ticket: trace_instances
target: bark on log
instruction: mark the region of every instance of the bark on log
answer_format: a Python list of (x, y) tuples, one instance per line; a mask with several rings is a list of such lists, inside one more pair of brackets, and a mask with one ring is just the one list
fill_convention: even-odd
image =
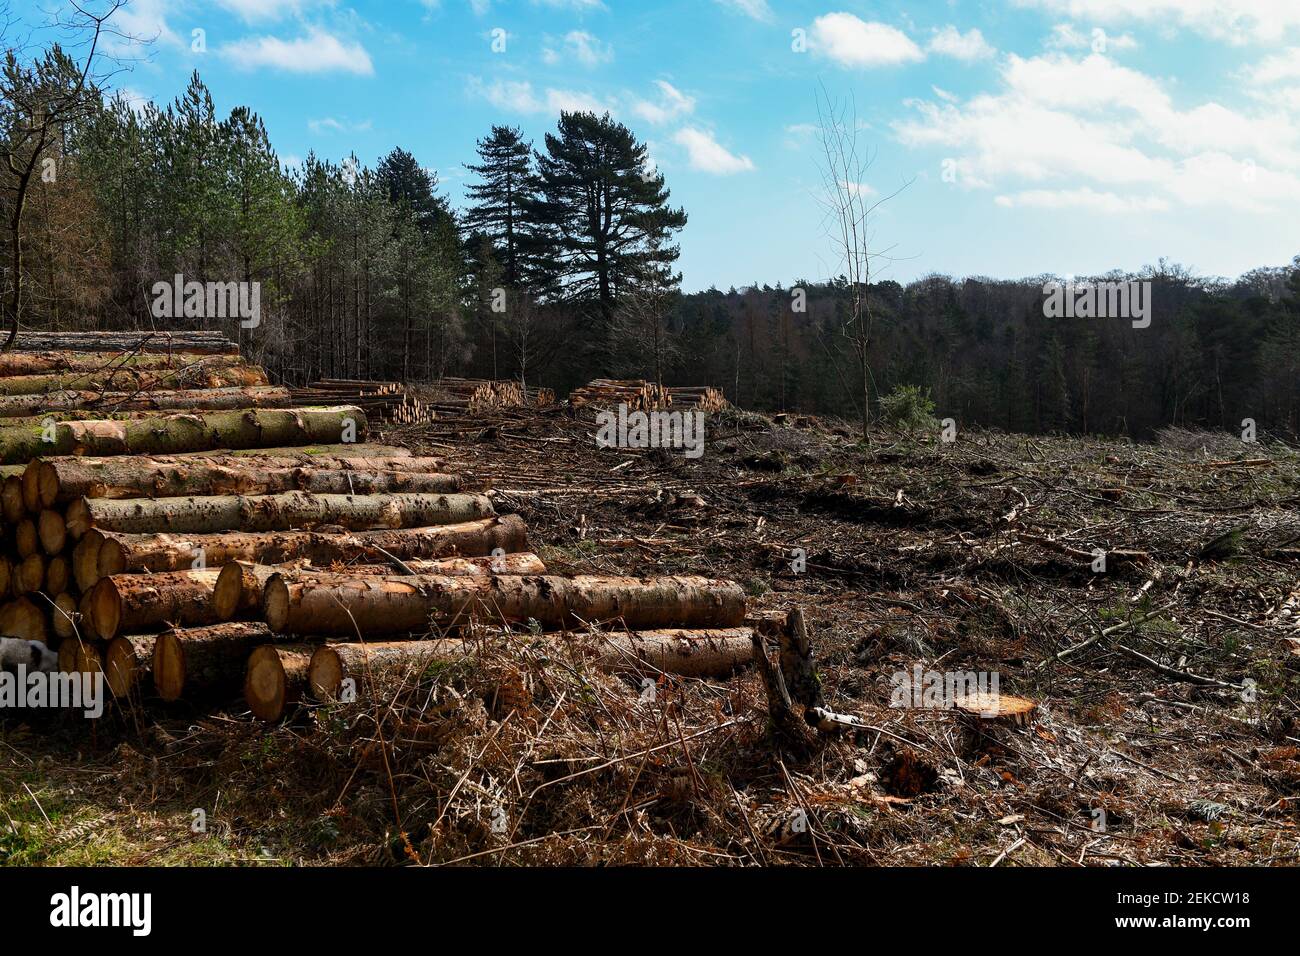
[(227, 531), (264, 532), (298, 529), (309, 530), (323, 525), (336, 526), (355, 531), (420, 527), (477, 520), (494, 514), (490, 499), (481, 495), (441, 494), (321, 495), (295, 492), (281, 494), (250, 496), (233, 495), (147, 499), (80, 499), (67, 507), (67, 530), (76, 539), (93, 527), (104, 532), (208, 534)]
[(129, 331), (53, 332), (24, 330), (16, 339), (11, 352), (32, 352), (67, 351), (76, 352), (187, 353), (221, 355), (239, 355), (238, 346), (219, 330), (203, 329), (168, 331), (141, 330)]
[[(752, 628), (743, 628), (617, 632), (591, 635), (597, 651), (596, 666), (606, 671), (644, 673), (648, 671), (697, 678), (722, 678), (753, 661)], [(312, 655), (308, 682), (313, 697), (322, 700), (338, 698), (343, 680), (350, 678), (360, 685), (367, 672), (420, 669), (435, 661), (455, 661), (474, 654), (480, 642), (454, 639), (367, 643), (332, 643), (320, 645)]]
[(66, 390), (32, 395), (0, 396), (0, 419), (39, 418), (50, 413), (59, 413), (96, 411), (104, 414), (189, 409), (222, 410), (253, 408), (287, 407), (293, 403), (289, 389), (277, 386), (246, 386), (242, 387), (170, 390), (147, 392), (103, 392), (92, 390)]
[(290, 707), (301, 699), (306, 688), (311, 655), (315, 648), (311, 645), (268, 645), (255, 648), (249, 657), (244, 685), (245, 700), (254, 716), (266, 722), (275, 722), (282, 719)]
[(338, 494), (413, 493), (449, 493), (459, 491), (460, 481), (456, 476), (436, 473), (437, 460), (426, 458), (364, 460), (366, 468), (304, 466), (286, 458), (287, 465), (274, 465), (262, 459), (123, 456), (97, 459), (61, 458), (33, 462), (23, 477), (25, 501), (30, 481), (35, 500), (47, 507), (55, 503), (69, 503), (83, 497), (116, 499), (146, 497), (162, 498), (211, 495), (261, 495), (297, 491)]
[(401, 633), (427, 633), (431, 627), (446, 629), (475, 622), (489, 624), (536, 621), (544, 628), (554, 629), (616, 622), (631, 630), (671, 627), (722, 628), (740, 626), (745, 614), (745, 596), (738, 583), (695, 577), (638, 578), (581, 576), (574, 577), (538, 576), (475, 578), (425, 575), (407, 576), (319, 576), (297, 573), (291, 579), (278, 574), (264, 587), (264, 618), (273, 629), (282, 633), (372, 636)]
[(244, 677), (249, 656), (257, 646), (274, 642), (277, 638), (264, 623), (257, 622), (232, 622), (200, 628), (171, 629), (158, 636), (152, 659), (152, 674), (155, 689), (161, 698), (168, 701), (178, 700), (185, 696), (237, 693)]
[(106, 682), (115, 697), (126, 698), (136, 686), (141, 684), (148, 677), (156, 638), (151, 636), (118, 636), (108, 644), (104, 656), (104, 667)]
[(19, 352), (11, 351), (0, 355), (0, 377), (39, 375), (74, 372), (83, 373), (119, 368), (142, 370), (149, 369), (174, 369), (202, 362), (210, 362), (229, 365), (246, 364), (239, 355), (217, 356), (183, 352), (167, 353), (150, 353), (66, 351)]
[(185, 570), (191, 568), (197, 555), (202, 554), (208, 566), (218, 567), (236, 561), (254, 564), (279, 564), (301, 559), (324, 568), (336, 562), (383, 562), (390, 555), (399, 559), (486, 556), (498, 549), (506, 553), (522, 552), (527, 546), (526, 525), (518, 515), (508, 515), (434, 527), (337, 534), (314, 532), (285, 532), (196, 535), (149, 534), (129, 535), (89, 531), (82, 540), (97, 539), (100, 543), (95, 548), (98, 575)]
[(223, 622), (214, 608), (213, 595), (220, 572), (216, 570), (193, 570), (151, 575), (115, 575), (102, 579), (94, 588), (91, 609), (94, 630), (100, 639), (109, 640), (123, 633), (147, 633), (163, 629), (163, 625), (209, 625)]
[(352, 406), (328, 408), (267, 409), (165, 414), (129, 421), (81, 421), (52, 423), (48, 429), (36, 426), (0, 427), (0, 462), (10, 464), (48, 455), (78, 455), (171, 454), (233, 448), (252, 449), (290, 444), (339, 441), (352, 421), (358, 440), (366, 434), (366, 420), (363, 411)]
[[(260, 613), (264, 588), (272, 577), (279, 574), (292, 581), (298, 572), (309, 575), (313, 581), (321, 582), (327, 573), (309, 566), (257, 565), (244, 562), (233, 562), (221, 568), (213, 598), (215, 609), (224, 621), (240, 615)], [(526, 552), (474, 558), (408, 559), (401, 561), (411, 573), (418, 575), (433, 575), (489, 577), (493, 575), (538, 575), (547, 573), (545, 565), (536, 554)], [(381, 575), (406, 574), (406, 570), (387, 565), (362, 565), (349, 567), (332, 575), (342, 583), (358, 575)]]
[(265, 371), (259, 366), (225, 363), (221, 361), (205, 361), (174, 369), (152, 369), (108, 368), (98, 371), (28, 375), (0, 377), (0, 395), (12, 396), (42, 394), (65, 391), (140, 392), (182, 390), (201, 388), (238, 388), (269, 385)]
[(34, 640), (48, 643), (48, 619), (46, 614), (29, 599), (21, 597), (4, 604), (0, 609), (0, 634), (27, 640)]

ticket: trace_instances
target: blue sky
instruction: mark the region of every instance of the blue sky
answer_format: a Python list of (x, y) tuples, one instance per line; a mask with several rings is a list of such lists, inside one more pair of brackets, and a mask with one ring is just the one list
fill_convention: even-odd
[(458, 204), (476, 142), (495, 122), (519, 126), (538, 143), (564, 108), (607, 108), (643, 138), (690, 222), (681, 237), (685, 289), (822, 278), (838, 272), (817, 200), (816, 91), (855, 102), (862, 140), (878, 157), (861, 188), (884, 195), (911, 181), (880, 213), (875, 233), (897, 258), (886, 275), (904, 281), (934, 272), (1011, 278), (1046, 273), (1084, 275), (1171, 259), (1206, 275), (1234, 276), (1256, 266), (1286, 264), (1300, 249), (1300, 7), (1298, 0), (942, 0), (927, 3), (839, 0), (267, 0), (132, 0), (118, 16), (119, 27), (155, 39), (148, 57), (115, 80), (133, 96), (170, 101), (198, 67), (221, 111), (246, 103), (263, 116), (282, 159), (292, 162), (312, 151), (338, 160), (352, 150), (368, 164), (397, 144), (437, 171), (445, 189)]

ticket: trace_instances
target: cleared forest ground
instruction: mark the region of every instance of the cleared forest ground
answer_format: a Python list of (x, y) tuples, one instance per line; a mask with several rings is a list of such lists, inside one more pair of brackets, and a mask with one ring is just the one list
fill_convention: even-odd
[[(384, 440), (445, 459), (448, 469), (495, 489), (496, 510), (525, 516), (533, 547), (556, 573), (712, 575), (744, 582), (755, 609), (805, 607), (828, 704), (870, 725), (806, 753), (773, 740), (762, 683), (752, 669), (723, 682), (664, 678), (653, 688), (600, 671), (582, 638), (560, 655), (527, 640), (486, 642), (475, 665), (447, 665), (365, 690), (359, 703), (323, 705), (269, 730), (229, 707), (218, 716), (183, 706), (110, 711), (91, 735), (59, 718), (5, 726), (0, 741), (0, 857), (15, 863), (619, 864), (998, 865), (1288, 864), (1300, 859), (1300, 653), (1300, 456), (1285, 448), (1180, 433), (1159, 445), (968, 432), (951, 445), (880, 432), (864, 447), (848, 426), (797, 418), (791, 426), (740, 413), (714, 416), (703, 458), (595, 447), (593, 421), (556, 409), (393, 429)], [(1002, 691), (1038, 701), (1038, 719), (1029, 727), (975, 726), (947, 711), (890, 708), (892, 673), (922, 670), (997, 672)], [(793, 548), (806, 552), (807, 572), (792, 572)], [(1095, 547), (1107, 551), (1106, 573), (1091, 569)]]

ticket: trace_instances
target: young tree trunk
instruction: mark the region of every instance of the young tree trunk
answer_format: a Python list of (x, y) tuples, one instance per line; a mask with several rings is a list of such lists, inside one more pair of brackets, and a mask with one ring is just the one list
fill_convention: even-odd
[(371, 636), (402, 633), (426, 633), (432, 628), (453, 628), (475, 623), (520, 623), (532, 620), (552, 629), (616, 622), (630, 629), (671, 627), (704, 628), (740, 626), (746, 609), (743, 590), (733, 582), (694, 577), (637, 578), (613, 577), (498, 576), (489, 578), (437, 576), (354, 576), (298, 574), (272, 577), (264, 589), (263, 615), (271, 628), (285, 633)]
[(200, 534), (227, 531), (263, 532), (308, 529), (324, 525), (338, 526), (355, 531), (420, 527), (476, 520), (493, 515), (492, 502), (483, 495), (437, 494), (316, 495), (298, 492), (251, 496), (231, 495), (146, 499), (81, 498), (70, 505), (67, 512), (67, 531), (78, 539), (90, 528), (111, 532)]

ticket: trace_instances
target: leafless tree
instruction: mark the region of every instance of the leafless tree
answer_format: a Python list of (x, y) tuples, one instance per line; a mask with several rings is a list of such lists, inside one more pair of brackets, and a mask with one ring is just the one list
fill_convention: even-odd
[(817, 100), (821, 153), (820, 166), (822, 189), (817, 198), (824, 208), (827, 231), (836, 259), (849, 288), (848, 315), (840, 330), (849, 344), (861, 378), (860, 408), (864, 441), (868, 438), (870, 380), (869, 349), (872, 337), (873, 313), (869, 287), (878, 262), (891, 261), (890, 248), (876, 249), (873, 220), (879, 209), (909, 186), (913, 180), (906, 181), (894, 192), (878, 197), (867, 181), (876, 153), (860, 143), (860, 129), (855, 104), (851, 97), (845, 104), (834, 103), (823, 87)]
[(112, 0), (95, 6), (76, 0), (70, 0), (70, 13), (57, 17), (50, 25), (64, 40), (29, 58), (23, 45), (5, 43), (4, 59), (0, 72), (0, 171), (3, 175), (10, 249), (9, 274), (3, 305), (4, 321), (9, 330), (0, 351), (11, 349), (19, 331), (23, 304), (23, 242), (24, 214), (34, 178), (45, 173), (65, 132), (85, 116), (97, 100), (95, 66), (103, 36), (109, 32), (108, 21), (128, 0)]

